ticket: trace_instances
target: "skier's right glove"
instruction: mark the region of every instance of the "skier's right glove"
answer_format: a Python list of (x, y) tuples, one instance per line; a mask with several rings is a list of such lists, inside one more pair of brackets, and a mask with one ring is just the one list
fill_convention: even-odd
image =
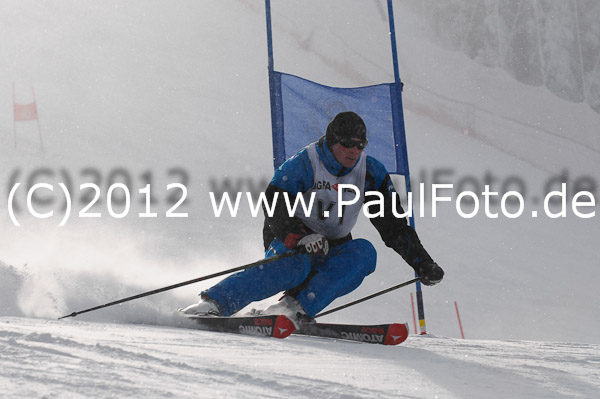
[(298, 241), (297, 246), (304, 249), (308, 255), (327, 255), (329, 251), (329, 244), (327, 239), (324, 235), (315, 233), (304, 236)]
[(444, 273), (443, 269), (432, 260), (425, 260), (416, 264), (414, 268), (419, 277), (421, 282), (425, 285), (430, 286), (434, 285), (442, 281), (445, 273)]

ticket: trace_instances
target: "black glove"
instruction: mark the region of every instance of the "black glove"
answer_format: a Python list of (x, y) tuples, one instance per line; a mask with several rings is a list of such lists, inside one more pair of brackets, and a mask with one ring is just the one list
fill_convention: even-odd
[(420, 279), (421, 283), (425, 285), (430, 286), (434, 285), (442, 281), (445, 273), (444, 273), (443, 269), (432, 260), (425, 260), (415, 264), (414, 268)]
[(310, 255), (327, 255), (329, 251), (329, 244), (327, 238), (321, 234), (315, 233), (304, 236), (298, 241), (297, 246), (305, 249), (306, 253)]

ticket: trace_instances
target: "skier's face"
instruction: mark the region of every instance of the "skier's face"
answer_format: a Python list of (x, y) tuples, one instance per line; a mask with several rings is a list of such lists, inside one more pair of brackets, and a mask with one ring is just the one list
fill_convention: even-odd
[[(363, 150), (358, 148), (358, 146), (348, 148), (339, 143), (335, 143), (331, 148), (333, 154), (335, 158), (341, 165), (345, 167), (350, 168), (354, 166), (358, 160)], [(350, 140), (360, 143), (361, 139), (353, 138)]]

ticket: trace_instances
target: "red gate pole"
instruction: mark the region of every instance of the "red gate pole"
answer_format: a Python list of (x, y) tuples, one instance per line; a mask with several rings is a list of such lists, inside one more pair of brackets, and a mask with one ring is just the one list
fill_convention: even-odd
[(417, 325), (416, 318), (415, 310), (413, 293), (411, 291), (410, 295), (411, 299), (411, 303), (413, 319), (415, 334), (418, 335)]
[(462, 325), (459, 311), (458, 306), (456, 301), (454, 301), (454, 303), (458, 320), (459, 325), (462, 339), (466, 339), (465, 338)]
[[(13, 118), (13, 124), (14, 142), (14, 147), (16, 150), (17, 146), (17, 142), (16, 125), (16, 118)], [(13, 82), (13, 109), (16, 103), (15, 84), (15, 82)]]

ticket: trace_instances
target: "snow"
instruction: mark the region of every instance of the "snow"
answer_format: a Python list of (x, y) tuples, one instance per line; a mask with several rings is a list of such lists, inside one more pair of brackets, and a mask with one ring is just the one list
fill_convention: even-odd
[[(599, 397), (600, 296), (597, 241), (600, 237), (598, 218), (581, 219), (568, 210), (566, 218), (553, 219), (543, 216), (543, 197), (565, 174), (570, 195), (585, 186), (598, 197), (600, 116), (585, 104), (566, 102), (544, 88), (519, 83), (501, 69), (483, 67), (463, 54), (433, 44), (427, 22), (403, 3), (394, 3), (413, 188), (438, 181), (479, 192), (490, 178), (496, 191), (523, 189), (527, 201), (522, 218), (460, 218), (451, 203), (438, 203), (438, 217), (432, 217), (429, 188), (424, 216), (416, 219), (417, 230), (428, 251), (447, 272), (444, 283), (424, 290), (428, 336), (413, 336), (396, 348), (294, 336), (281, 340), (204, 332), (183, 327), (172, 310), (195, 301), (197, 293), (215, 282), (207, 281), (57, 322), (65, 314), (259, 260), (262, 256), (262, 218), (253, 218), (246, 208), (239, 217), (214, 217), (208, 193), (230, 185), (236, 191), (255, 190), (271, 177), (272, 164), (263, 2), (207, 1), (101, 3), (71, 0), (49, 3), (10, 0), (0, 18), (0, 60), (0, 185), (4, 204), (13, 182), (99, 183), (104, 195), (92, 210), (104, 214), (100, 219), (72, 218), (60, 228), (61, 207), (39, 204), (39, 212), (56, 208), (56, 216), (42, 220), (17, 213), (22, 226), (14, 226), (4, 205), (0, 210), (0, 392), (7, 397), (260, 397), (406, 397), (415, 398)], [(273, 2), (275, 68), (333, 86), (361, 86), (393, 80), (384, 2), (368, 6), (362, 1)], [(366, 218), (360, 218), (354, 234), (372, 240), (378, 251), (378, 269), (356, 291), (332, 304), (338, 306), (413, 278), (411, 271), (381, 240)], [(408, 287), (323, 318), (329, 322), (412, 322)], [(31, 87), (35, 92), (46, 153), (39, 154), (36, 124), (19, 124), (18, 147), (14, 148), (11, 87), (14, 81), (18, 103), (31, 101)], [(130, 216), (120, 219), (109, 216), (105, 196), (109, 183), (131, 179), (132, 205)], [(179, 210), (190, 213), (188, 218), (165, 218), (170, 205), (165, 186), (175, 181), (185, 181), (189, 196)], [(145, 206), (137, 191), (151, 181), (158, 218), (138, 218)], [(458, 301), (467, 340), (461, 340), (453, 302)], [(15, 201), (25, 209), (26, 193), (18, 192)], [(73, 200), (79, 209), (90, 200), (82, 195)], [(52, 200), (52, 192), (42, 191), (39, 198)]]
[(592, 398), (600, 392), (600, 345), (552, 342), (465, 340), (430, 336), (412, 336), (402, 345), (391, 347), (292, 335), (284, 340), (208, 332), (182, 328), (98, 323), (71, 321), (66, 322), (25, 318), (3, 317), (0, 321), (0, 352), (2, 356), (1, 386), (6, 397), (82, 398), (139, 397), (209, 398), (215, 396), (237, 398), (323, 397), (332, 398), (481, 398), (529, 397), (534, 398)]

